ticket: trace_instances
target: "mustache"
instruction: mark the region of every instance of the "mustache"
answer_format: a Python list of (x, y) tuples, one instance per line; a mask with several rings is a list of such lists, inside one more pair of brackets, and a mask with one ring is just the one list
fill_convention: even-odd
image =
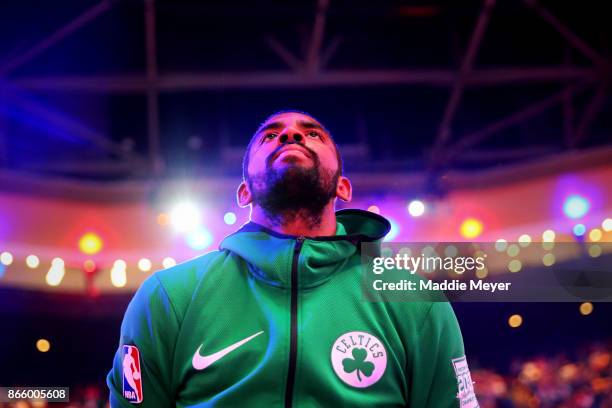
[(311, 156), (314, 162), (317, 163), (319, 162), (318, 154), (310, 148), (304, 145), (297, 142), (288, 142), (280, 145), (269, 154), (266, 159), (266, 167), (270, 167), (273, 159), (278, 152), (284, 148), (289, 145), (297, 145), (306, 150)]

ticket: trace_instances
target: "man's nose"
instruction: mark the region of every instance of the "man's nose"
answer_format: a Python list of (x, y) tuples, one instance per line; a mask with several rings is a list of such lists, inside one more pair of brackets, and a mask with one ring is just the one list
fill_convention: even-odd
[(301, 133), (294, 129), (286, 129), (286, 130), (282, 132), (281, 136), (279, 138), (280, 143), (284, 144), (287, 143), (302, 143), (304, 139), (303, 135)]

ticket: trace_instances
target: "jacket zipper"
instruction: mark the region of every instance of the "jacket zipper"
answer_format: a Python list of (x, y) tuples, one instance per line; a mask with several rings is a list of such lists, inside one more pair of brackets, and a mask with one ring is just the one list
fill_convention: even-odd
[(298, 236), (295, 244), (292, 263), (291, 276), (291, 293), (290, 316), (290, 339), (289, 362), (288, 374), (287, 378), (285, 398), (285, 407), (288, 408), (292, 407), (293, 397), (293, 392), (295, 380), (297, 353), (297, 323), (298, 301), (298, 264), (299, 256), (304, 240), (304, 236)]

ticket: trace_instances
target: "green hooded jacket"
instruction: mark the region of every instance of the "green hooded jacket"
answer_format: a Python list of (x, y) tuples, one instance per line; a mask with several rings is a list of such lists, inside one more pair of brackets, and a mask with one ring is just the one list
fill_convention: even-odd
[(367, 302), (362, 300), (360, 242), (381, 242), (390, 228), (389, 222), (379, 215), (359, 210), (338, 211), (336, 236), (310, 238), (282, 235), (254, 223), (245, 224), (240, 230), (224, 239), (218, 250), (155, 273), (143, 283), (128, 306), (121, 328), (120, 343), (107, 378), (111, 407), (131, 407), (133, 403), (148, 407), (260, 406), (265, 407), (360, 407), (385, 406), (478, 408), (465, 358), (460, 330), (451, 306), (444, 302)]

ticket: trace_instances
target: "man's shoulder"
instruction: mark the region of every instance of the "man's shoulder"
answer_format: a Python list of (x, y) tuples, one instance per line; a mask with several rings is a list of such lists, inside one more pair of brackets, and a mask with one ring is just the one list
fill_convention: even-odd
[(447, 322), (455, 320), (455, 314), (451, 303), (447, 301), (421, 301), (417, 300), (413, 301), (409, 301), (391, 302), (387, 303), (389, 309), (392, 309), (394, 314), (401, 318), (399, 321), (406, 325), (410, 331), (417, 334), (422, 332), (428, 325), (443, 325)]
[(151, 277), (158, 281), (170, 300), (179, 311), (185, 309), (190, 301), (194, 292), (199, 286), (208, 273), (224, 262), (229, 255), (227, 251), (222, 251), (216, 250), (205, 254), (195, 257), (163, 270), (158, 271)]
[(227, 251), (215, 250), (202, 255), (197, 256), (177, 264), (171, 267), (155, 272), (155, 274), (164, 286), (184, 282), (192, 282), (201, 279), (206, 272), (217, 263), (227, 257)]

